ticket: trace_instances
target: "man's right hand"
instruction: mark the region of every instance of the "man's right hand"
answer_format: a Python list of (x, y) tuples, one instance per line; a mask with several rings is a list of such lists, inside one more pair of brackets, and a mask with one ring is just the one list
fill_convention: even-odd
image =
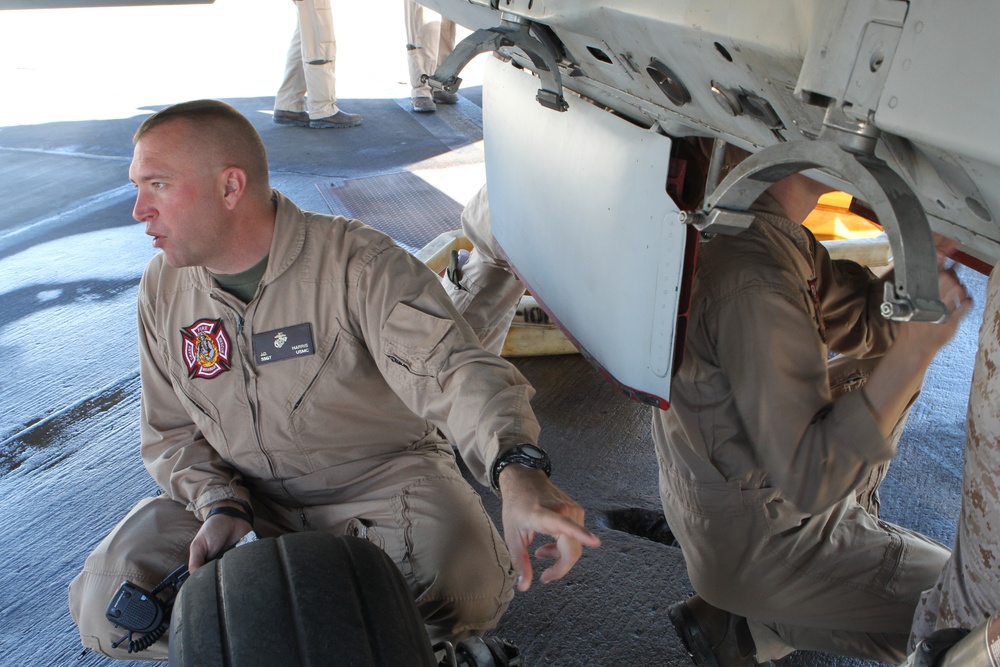
[[(205, 521), (190, 544), (188, 568), (191, 574), (207, 562), (217, 557), (252, 530), (252, 525), (245, 520), (222, 514), (216, 514)], [(217, 505), (227, 505), (242, 511), (243, 507), (237, 503), (223, 501)]]
[(953, 268), (946, 268), (942, 260), (939, 264), (938, 273), (940, 298), (947, 310), (947, 317), (942, 323), (908, 322), (901, 324), (897, 342), (912, 347), (915, 353), (933, 357), (954, 335), (960, 323), (971, 307), (972, 301), (965, 287), (959, 280)]
[(505, 540), (517, 577), (517, 589), (523, 592), (528, 590), (532, 582), (533, 572), (528, 549), (538, 533), (556, 537), (555, 541), (543, 545), (535, 551), (536, 558), (551, 559), (556, 561), (542, 572), (540, 579), (543, 584), (560, 579), (573, 567), (580, 557), (583, 545), (595, 548), (600, 546), (600, 539), (584, 527), (584, 509), (567, 494), (553, 484), (544, 472), (513, 465), (503, 469), (499, 476), (502, 503), (502, 520)]
[(936, 354), (954, 335), (961, 321), (971, 308), (972, 300), (952, 268), (947, 268), (941, 257), (938, 269), (940, 297), (948, 311), (945, 321), (941, 323), (915, 322), (904, 322), (900, 324), (895, 342), (879, 363), (863, 390), (875, 413), (875, 417), (883, 433), (888, 436), (912, 397), (919, 390), (924, 374)]

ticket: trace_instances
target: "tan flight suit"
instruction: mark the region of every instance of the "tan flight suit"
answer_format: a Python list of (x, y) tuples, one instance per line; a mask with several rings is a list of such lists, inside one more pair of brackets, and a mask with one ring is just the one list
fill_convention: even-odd
[[(484, 351), (441, 287), (436, 276), (386, 236), (353, 220), (301, 211), (277, 192), (277, 219), (267, 267), (254, 298), (246, 305), (216, 286), (204, 268), (171, 268), (160, 254), (151, 261), (141, 281), (139, 296), (142, 458), (164, 494), (141, 501), (91, 555), (70, 589), (70, 605), (85, 646), (122, 658), (125, 649), (110, 650), (109, 642), (122, 634), (103, 618), (108, 601), (124, 578), (148, 590), (187, 558), (188, 546), (212, 504), (224, 499), (249, 500), (256, 514), (255, 530), (262, 538), (303, 529), (364, 536), (385, 550), (401, 569), (433, 639), (456, 637), (493, 628), (512, 597), (514, 577), (507, 551), (475, 492), (463, 479), (448, 441), (455, 442), (474, 477), (487, 485), (489, 466), (500, 451), (519, 443), (537, 443), (539, 427), (528, 402), (534, 392), (520, 373), (506, 361)], [(166, 657), (166, 643), (162, 641), (140, 657)]]
[[(899, 662), (904, 658), (912, 617), (921, 592), (935, 582), (949, 550), (923, 536), (886, 523), (859, 505), (854, 493), (895, 453), (895, 439), (882, 436), (863, 391), (855, 390), (866, 381), (878, 356), (886, 351), (894, 338), (894, 325), (881, 317), (882, 282), (854, 262), (834, 261), (807, 229), (785, 218), (776, 202), (765, 194), (752, 227), (736, 237), (720, 236), (701, 246), (683, 360), (672, 385), (670, 409), (653, 413), (653, 431), (660, 467), (661, 498), (668, 523), (680, 543), (694, 589), (710, 604), (747, 618), (761, 661), (778, 658), (800, 648)], [(828, 365), (828, 352), (846, 355)]]
[(499, 355), (518, 304), (525, 291), (523, 285), (512, 271), (492, 235), (487, 190), (485, 184), (468, 203), (462, 214), (462, 232), (475, 248), (461, 269), (461, 277), (458, 286), (446, 277), (442, 281), (448, 294), (487, 350)]
[(1000, 610), (1000, 489), (997, 481), (1000, 468), (1000, 336), (1000, 271), (993, 269), (988, 283), (983, 320), (979, 335), (979, 348), (976, 357), (966, 423), (967, 431), (963, 475), (962, 505), (952, 554), (935, 585), (922, 597), (914, 621), (911, 647), (938, 629), (960, 627), (973, 629)]
[(433, 74), (450, 54), (454, 48), (456, 36), (456, 23), (426, 8), (414, 0), (404, 0), (404, 16), (406, 31), (408, 68), (411, 87), (411, 98), (425, 97), (429, 99), (432, 95), (431, 87), (421, 81), (421, 74)]
[(307, 111), (311, 119), (320, 119), (335, 115), (339, 110), (337, 104), (335, 71), (336, 61), (336, 42), (330, 0), (301, 0), (293, 3), (297, 11), (297, 22), (287, 55), (284, 77), (275, 98), (275, 110), (298, 112)]

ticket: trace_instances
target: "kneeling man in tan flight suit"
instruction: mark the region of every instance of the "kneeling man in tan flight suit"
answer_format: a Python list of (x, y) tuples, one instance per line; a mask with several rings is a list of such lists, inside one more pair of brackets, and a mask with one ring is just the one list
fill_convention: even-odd
[[(598, 539), (583, 527), (584, 510), (548, 480), (549, 461), (537, 444), (539, 428), (529, 404), (533, 389), (513, 366), (484, 350), (431, 271), (384, 235), (354, 220), (302, 211), (269, 185), (266, 153), (257, 131), (238, 111), (221, 102), (204, 100), (172, 106), (149, 117), (137, 131), (130, 177), (138, 189), (134, 213), (161, 253), (151, 260), (141, 281), (138, 307), (141, 386), (141, 455), (163, 494), (140, 501), (93, 552), (70, 587), (70, 607), (85, 646), (114, 657), (165, 659), (168, 645), (163, 640), (137, 656), (110, 645), (121, 633), (104, 616), (112, 595), (125, 578), (148, 590), (184, 561), (194, 571), (253, 529), (261, 538), (308, 530), (365, 536), (392, 557), (408, 583), (432, 640), (458, 639), (493, 628), (518, 588), (526, 591), (533, 578), (528, 546), (539, 532), (556, 538), (535, 552), (555, 562), (540, 575), (543, 583), (561, 578)], [(476, 493), (462, 477), (449, 441), (455, 443), (473, 475), (502, 495), (504, 539), (495, 530)]]
[(798, 648), (898, 663), (905, 658), (914, 612), (922, 593), (933, 586), (949, 554), (948, 549), (921, 535), (879, 520), (875, 491), (886, 463), (893, 457), (905, 417), (933, 357), (952, 336), (971, 303), (964, 288), (939, 256), (939, 287), (950, 312), (944, 324), (890, 322), (879, 314), (884, 282), (853, 261), (833, 260), (802, 223), (827, 187), (798, 173), (775, 183), (752, 207), (757, 219), (737, 236), (719, 236), (700, 247), (683, 361), (672, 383), (670, 410), (653, 412), (653, 432), (660, 468), (660, 492), (667, 521), (681, 546), (696, 596), (671, 608), (671, 619), (698, 666), (752, 665), (781, 657)]

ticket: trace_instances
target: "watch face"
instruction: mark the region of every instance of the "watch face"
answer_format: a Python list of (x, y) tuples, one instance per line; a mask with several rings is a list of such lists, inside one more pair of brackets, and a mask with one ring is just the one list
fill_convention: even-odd
[(544, 454), (537, 448), (533, 446), (527, 445), (521, 446), (521, 452), (526, 455), (532, 458), (540, 460), (544, 458)]
[(520, 444), (508, 449), (497, 457), (493, 464), (491, 474), (491, 482), (493, 487), (498, 488), (499, 473), (510, 464), (514, 464), (542, 471), (547, 475), (551, 475), (551, 466), (547, 454), (539, 448), (530, 444)]

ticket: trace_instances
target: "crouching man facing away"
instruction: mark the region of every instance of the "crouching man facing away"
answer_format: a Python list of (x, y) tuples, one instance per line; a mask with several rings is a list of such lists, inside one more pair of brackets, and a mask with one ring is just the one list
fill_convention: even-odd
[(716, 237), (701, 248), (683, 361), (673, 381), (670, 410), (653, 413), (653, 433), (659, 459), (661, 496), (667, 520), (681, 545), (696, 596), (671, 608), (671, 619), (699, 666), (753, 665), (783, 656), (798, 648), (898, 663), (905, 659), (912, 620), (921, 594), (935, 583), (949, 553), (945, 547), (921, 535), (879, 520), (876, 492), (929, 363), (954, 332), (971, 303), (964, 288), (940, 258), (940, 294), (950, 311), (945, 324), (889, 322), (879, 314), (883, 282), (857, 263), (832, 259), (802, 223), (826, 187), (797, 173), (774, 184), (754, 205), (755, 222), (740, 235)]

